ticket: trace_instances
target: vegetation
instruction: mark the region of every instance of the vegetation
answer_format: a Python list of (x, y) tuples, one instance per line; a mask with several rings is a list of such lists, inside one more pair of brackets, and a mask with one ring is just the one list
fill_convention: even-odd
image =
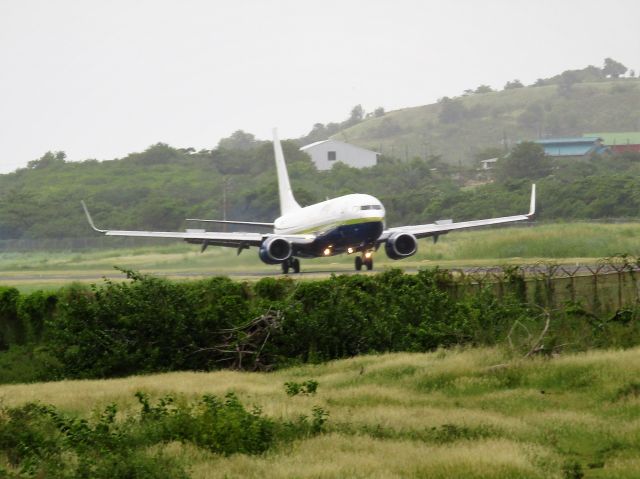
[(552, 163), (549, 157), (546, 156), (544, 149), (541, 145), (533, 142), (522, 142), (515, 146), (508, 156), (504, 157), (496, 166), (495, 176), (503, 182), (525, 178), (526, 179), (536, 180), (548, 176), (552, 170)]
[(380, 118), (370, 118), (334, 134), (334, 138), (341, 139), (382, 153), (387, 156), (398, 157), (408, 160), (414, 157), (424, 158), (435, 154), (448, 164), (470, 164), (475, 154), (489, 147), (499, 147), (504, 153), (520, 141), (533, 140), (543, 137), (581, 136), (588, 131), (636, 131), (638, 127), (638, 109), (640, 105), (640, 79), (623, 77), (628, 70), (625, 66), (608, 57), (601, 68), (592, 66), (577, 70), (568, 70), (550, 78), (537, 80), (532, 86), (525, 86), (518, 80), (509, 81), (501, 92), (486, 85), (467, 90), (459, 97), (443, 97), (438, 103), (388, 112)]
[[(269, 167), (261, 174), (224, 177), (211, 166), (205, 167), (207, 159), (185, 159), (185, 163), (141, 167), (124, 159), (119, 165), (101, 164), (65, 164), (53, 170), (23, 170), (0, 178), (0, 232), (4, 238), (34, 238), (85, 237), (92, 234), (79, 204), (81, 198), (86, 198), (97, 225), (130, 229), (178, 230), (184, 227), (198, 227), (197, 223), (185, 224), (186, 217), (222, 217), (222, 188), (227, 188), (227, 217), (250, 220), (273, 219), (279, 214), (277, 187), (273, 173)], [(418, 224), (445, 218), (460, 220), (511, 214), (527, 208), (531, 180), (550, 171), (545, 163), (532, 173), (527, 169), (502, 181), (475, 188), (466, 188), (445, 173), (436, 160), (384, 161), (372, 168), (357, 170), (340, 164), (327, 172), (315, 172), (308, 159), (301, 158), (291, 164), (292, 182), (303, 205), (319, 201), (325, 197), (361, 191), (373, 192), (386, 205), (389, 224)], [(614, 217), (637, 218), (640, 211), (640, 155), (626, 154), (619, 157), (606, 158), (596, 157), (581, 162), (554, 165), (551, 175), (539, 179), (539, 219), (580, 219)], [(249, 159), (260, 151), (262, 147), (245, 153)], [(111, 180), (114, 168), (121, 171), (117, 180)]]
[[(515, 146), (517, 142), (549, 135), (579, 135), (586, 131), (636, 130), (640, 108), (640, 79), (619, 77), (623, 72), (614, 60), (601, 68), (589, 67), (537, 82), (535, 86), (519, 87), (516, 79), (502, 92), (489, 91), (483, 86), (459, 98), (443, 98), (438, 104), (386, 113), (378, 108), (368, 116), (359, 104), (353, 108), (348, 119), (332, 127), (318, 124), (304, 142), (326, 138), (330, 131), (340, 131), (348, 141), (384, 152), (377, 167), (357, 170), (338, 163), (331, 171), (317, 172), (296, 141), (285, 141), (283, 145), (297, 199), (304, 205), (342, 194), (365, 191), (381, 199), (386, 206), (389, 225), (420, 223), (446, 218), (460, 220), (513, 213), (514, 205), (525, 204), (531, 180), (540, 183), (540, 219), (636, 218), (640, 216), (640, 155), (631, 153), (552, 163), (533, 151), (523, 152), (528, 142)], [(201, 226), (184, 218), (231, 218), (243, 220), (270, 221), (280, 213), (271, 144), (239, 130), (210, 150), (176, 148), (160, 143), (122, 159), (100, 162), (92, 160), (76, 163), (67, 162), (64, 152), (49, 152), (13, 173), (0, 175), (0, 239), (79, 238), (92, 235), (78, 202), (85, 198), (98, 225), (117, 228), (173, 230)], [(495, 184), (469, 187), (491, 179), (478, 174), (476, 160), (502, 156)]]
[[(0, 359), (5, 365), (22, 364), (16, 371), (1, 371), (0, 382), (66, 378), (113, 377), (160, 371), (230, 368), (267, 370), (294, 363), (324, 361), (373, 352), (400, 351), (419, 352), (465, 344), (492, 345), (523, 336), (532, 340), (535, 331), (544, 331), (544, 341), (536, 346), (552, 351), (558, 345), (570, 350), (617, 346), (630, 347), (639, 341), (637, 291), (631, 287), (629, 294), (600, 281), (599, 289), (572, 287), (570, 295), (556, 296), (544, 280), (525, 288), (522, 275), (512, 267), (497, 290), (488, 284), (482, 289), (454, 280), (447, 270), (423, 270), (412, 276), (393, 269), (378, 275), (333, 276), (326, 280), (295, 282), (288, 278), (265, 278), (252, 285), (222, 278), (176, 283), (126, 270), (130, 282), (116, 283), (108, 280), (101, 286), (72, 285), (47, 295), (39, 291), (23, 295), (11, 287), (1, 290), (0, 338), (5, 350)], [(307, 383), (290, 385), (292, 392), (312, 394), (317, 384)]]
[[(99, 478), (186, 478), (185, 464), (161, 451), (163, 445), (173, 442), (194, 446), (221, 456), (236, 454), (256, 455), (264, 453), (278, 443), (289, 442), (302, 437), (311, 437), (322, 432), (327, 415), (321, 407), (314, 408), (312, 422), (302, 415), (294, 422), (275, 421), (265, 418), (257, 406), (248, 412), (233, 393), (228, 393), (223, 400), (208, 393), (193, 404), (172, 395), (166, 395), (153, 404), (147, 393), (137, 392), (136, 396), (141, 406), (139, 413), (127, 415), (126, 420), (117, 421), (118, 407), (112, 402), (90, 420), (66, 414), (53, 406), (33, 402), (17, 407), (0, 409), (0, 472), (4, 477)], [(159, 448), (154, 454), (148, 451), (153, 447)]]
[[(0, 419), (0, 466), (12, 477), (32, 477), (15, 466), (31, 459), (31, 471), (51, 477), (78, 477), (82, 466), (95, 477), (180, 477), (187, 474), (194, 478), (241, 477), (373, 477), (428, 477), (518, 478), (631, 478), (639, 475), (637, 423), (640, 350), (604, 351), (522, 359), (521, 349), (475, 348), (364, 356), (321, 364), (300, 366), (267, 374), (222, 371), (213, 373), (176, 373), (103, 381), (76, 381), (0, 386), (4, 404)], [(246, 419), (265, 425), (272, 435), (253, 436), (267, 454), (216, 452), (198, 440), (197, 431), (217, 433), (215, 423), (204, 420), (213, 394), (222, 414), (233, 424)], [(282, 384), (304, 382), (310, 377), (320, 384), (315, 395), (287, 396)], [(67, 459), (57, 470), (44, 468), (60, 457)], [(233, 405), (226, 406), (225, 396), (235, 391)], [(261, 413), (257, 415), (241, 404), (254, 404)], [(233, 427), (225, 429), (229, 438), (240, 431)], [(297, 426), (300, 417), (304, 416), (306, 426)], [(313, 432), (314, 421), (322, 426)]]

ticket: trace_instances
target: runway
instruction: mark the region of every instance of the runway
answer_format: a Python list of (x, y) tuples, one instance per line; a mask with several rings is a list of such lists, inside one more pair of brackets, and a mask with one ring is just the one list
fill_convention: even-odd
[[(455, 276), (464, 276), (473, 280), (484, 281), (502, 277), (505, 273), (504, 264), (500, 266), (480, 265), (440, 265), (434, 262), (432, 264), (416, 265), (396, 265), (382, 264), (378, 269), (358, 271), (348, 264), (317, 265), (299, 273), (282, 274), (279, 268), (222, 268), (171, 269), (143, 268), (136, 269), (138, 273), (174, 280), (196, 280), (222, 276), (241, 281), (255, 281), (268, 277), (281, 278), (288, 277), (294, 280), (310, 280), (325, 279), (335, 275), (373, 275), (393, 269), (399, 269), (408, 274), (414, 274), (423, 269), (431, 269), (438, 267)], [(106, 279), (118, 281), (126, 280), (126, 273), (111, 267), (87, 271), (63, 270), (18, 271), (0, 272), (0, 285), (17, 287), (21, 289), (54, 289), (74, 282), (100, 284)], [(510, 266), (511, 270), (517, 267), (525, 277), (551, 276), (556, 277), (572, 277), (589, 275), (614, 274), (631, 270), (640, 272), (640, 267), (634, 264), (593, 262), (587, 264), (573, 263), (538, 262), (533, 264), (517, 265)]]

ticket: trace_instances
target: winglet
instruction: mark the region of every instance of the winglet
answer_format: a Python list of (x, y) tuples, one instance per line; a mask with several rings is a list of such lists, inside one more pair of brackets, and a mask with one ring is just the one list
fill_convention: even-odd
[(536, 185), (532, 184), (531, 196), (530, 203), (530, 210), (529, 212), (526, 216), (531, 219), (535, 215), (536, 203)]
[(82, 199), (81, 203), (88, 221), (93, 230), (94, 230), (101, 233), (105, 233), (107, 230), (98, 229), (95, 225), (90, 214), (86, 205)]

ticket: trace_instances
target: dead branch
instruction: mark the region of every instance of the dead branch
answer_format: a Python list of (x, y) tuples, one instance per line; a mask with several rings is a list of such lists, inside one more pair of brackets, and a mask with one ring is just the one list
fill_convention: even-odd
[(550, 325), (551, 315), (547, 309), (543, 309), (542, 312), (543, 315), (546, 316), (546, 320), (545, 325), (537, 340), (527, 354), (525, 354), (524, 358), (527, 358), (534, 354), (539, 352), (543, 350), (544, 348), (542, 341), (548, 331)]
[(255, 368), (267, 369), (270, 365), (262, 363), (262, 353), (273, 331), (281, 327), (282, 312), (269, 310), (266, 313), (238, 326), (219, 330), (222, 337), (220, 343), (210, 347), (201, 348), (194, 350), (189, 354), (197, 354), (209, 352), (215, 354), (214, 362), (229, 363), (232, 369), (243, 369), (245, 362), (245, 357), (252, 357), (251, 365)]

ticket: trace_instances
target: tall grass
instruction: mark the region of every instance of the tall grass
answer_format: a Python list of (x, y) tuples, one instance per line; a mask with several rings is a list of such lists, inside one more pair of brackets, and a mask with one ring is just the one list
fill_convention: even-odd
[(621, 253), (640, 254), (640, 224), (560, 223), (562, 224), (546, 224), (527, 227), (515, 227), (467, 232), (452, 234), (442, 240), (442, 244), (426, 249), (426, 259), (465, 259), (478, 258), (482, 259), (535, 258), (563, 259), (570, 258), (601, 258)]
[[(235, 455), (225, 457), (189, 444), (171, 442), (161, 447), (163, 456), (183, 461), (192, 478), (245, 477), (382, 477), (562, 478), (571, 477), (628, 478), (640, 476), (640, 415), (640, 348), (623, 351), (600, 351), (549, 358), (522, 359), (509, 350), (486, 349), (442, 350), (426, 354), (390, 354), (359, 357), (317, 365), (308, 365), (271, 373), (242, 373), (226, 371), (211, 373), (176, 373), (101, 381), (76, 381), (0, 386), (2, 404), (13, 407), (35, 400), (53, 404), (65, 411), (85, 417), (113, 402), (126, 417), (137, 408), (132, 392), (142, 390), (155, 400), (169, 392), (191, 400), (206, 394), (223, 395), (233, 390), (244, 404), (260, 406), (265, 417), (286, 421), (305, 415), (316, 405), (329, 412), (326, 434), (297, 441), (259, 456)], [(320, 383), (316, 394), (288, 397), (284, 383), (312, 378)]]

